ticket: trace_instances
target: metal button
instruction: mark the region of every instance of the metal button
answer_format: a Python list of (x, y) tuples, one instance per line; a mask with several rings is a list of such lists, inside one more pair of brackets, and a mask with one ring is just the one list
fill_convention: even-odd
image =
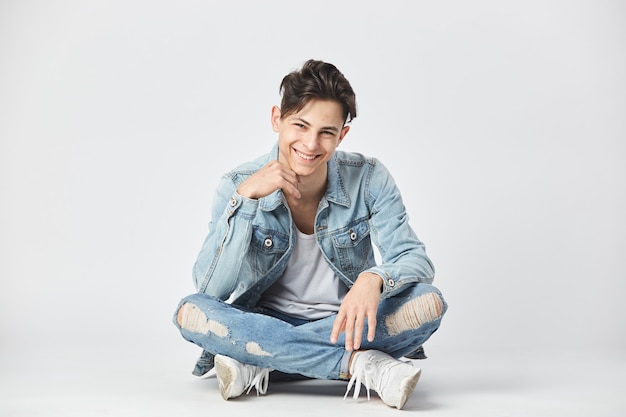
[(233, 207), (237, 205), (237, 200), (233, 197), (232, 197), (229, 202), (230, 206)]
[(270, 248), (273, 244), (272, 239), (269, 237), (267, 237), (264, 241), (264, 245), (266, 248)]
[(388, 281), (388, 285), (391, 287), (393, 287), (395, 285), (395, 281), (393, 279), (389, 279)]
[(357, 239), (357, 235), (356, 232), (354, 232), (351, 228), (350, 233), (350, 238), (353, 242), (354, 241)]

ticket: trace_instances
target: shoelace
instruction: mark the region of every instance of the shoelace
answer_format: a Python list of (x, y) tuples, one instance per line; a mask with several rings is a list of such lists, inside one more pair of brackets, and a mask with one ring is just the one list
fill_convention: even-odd
[(353, 397), (356, 400), (359, 396), (360, 392), (363, 381), (366, 388), (367, 396), (369, 402), (370, 398), (370, 384), (373, 378), (374, 371), (374, 367), (370, 364), (365, 364), (367, 365), (352, 375), (351, 379), (350, 379), (343, 399), (346, 399), (350, 391), (355, 383)]
[(257, 396), (261, 394), (265, 394), (267, 390), (269, 382), (269, 374), (271, 370), (266, 368), (257, 368), (257, 372), (254, 372), (254, 377), (247, 383), (248, 387), (246, 394), (250, 394), (249, 393), (253, 387), (256, 388)]
[[(370, 391), (372, 382), (376, 385), (376, 381), (374, 378), (375, 370), (380, 366), (385, 366), (383, 362), (387, 362), (387, 359), (374, 359), (374, 362), (367, 363), (360, 369), (356, 370), (349, 381), (344, 398), (346, 399), (350, 391), (355, 383), (353, 398), (358, 399), (360, 393), (361, 385), (365, 385), (368, 401), (370, 400)], [(388, 374), (389, 366), (387, 370), (384, 369), (379, 379), (379, 385), (373, 388), (379, 393), (381, 388), (386, 385), (382, 381)], [(412, 364), (408, 360), (403, 363)]]

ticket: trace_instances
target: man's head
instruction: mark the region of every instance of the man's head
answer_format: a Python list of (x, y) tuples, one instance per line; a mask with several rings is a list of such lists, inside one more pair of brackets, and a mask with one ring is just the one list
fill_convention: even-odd
[(271, 122), (274, 131), (278, 133), (279, 161), (288, 166), (298, 176), (300, 186), (304, 187), (306, 183), (315, 183), (315, 187), (325, 187), (327, 175), (327, 163), (350, 129), (349, 123), (356, 115), (355, 95), (349, 83), (336, 67), (325, 62), (308, 60), (301, 69), (285, 76), (281, 84), (282, 99), (281, 108), (276, 106), (272, 108)]
[(349, 82), (339, 70), (333, 64), (315, 60), (308, 60), (300, 70), (291, 72), (284, 77), (280, 86), (282, 97), (281, 108), (282, 118), (298, 112), (312, 100), (327, 100), (339, 102), (343, 110), (344, 123), (348, 123), (357, 116), (355, 94)]

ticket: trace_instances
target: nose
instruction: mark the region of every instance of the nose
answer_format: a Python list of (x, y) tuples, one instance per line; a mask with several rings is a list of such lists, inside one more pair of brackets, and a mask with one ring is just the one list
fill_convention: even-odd
[(302, 142), (307, 149), (312, 150), (316, 149), (318, 144), (318, 135), (312, 130), (307, 131), (302, 137)]

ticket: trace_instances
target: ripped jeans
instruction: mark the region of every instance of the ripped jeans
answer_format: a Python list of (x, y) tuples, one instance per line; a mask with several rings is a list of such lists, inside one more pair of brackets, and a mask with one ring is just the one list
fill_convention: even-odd
[[(181, 301), (174, 315), (174, 322), (185, 339), (214, 354), (226, 355), (242, 363), (280, 371), (287, 374), (297, 374), (312, 378), (322, 379), (349, 380), (348, 364), (352, 353), (344, 350), (345, 334), (341, 334), (336, 344), (330, 343), (330, 335), (336, 314), (315, 321), (291, 320), (286, 316), (262, 308), (250, 309), (230, 304), (205, 294), (192, 294)], [(409, 286), (399, 294), (381, 300), (378, 309), (375, 337), (372, 342), (367, 341), (367, 323), (365, 327), (360, 350), (378, 350), (398, 358), (410, 353), (425, 342), (438, 328), (447, 306), (439, 290), (430, 284), (418, 283)]]

